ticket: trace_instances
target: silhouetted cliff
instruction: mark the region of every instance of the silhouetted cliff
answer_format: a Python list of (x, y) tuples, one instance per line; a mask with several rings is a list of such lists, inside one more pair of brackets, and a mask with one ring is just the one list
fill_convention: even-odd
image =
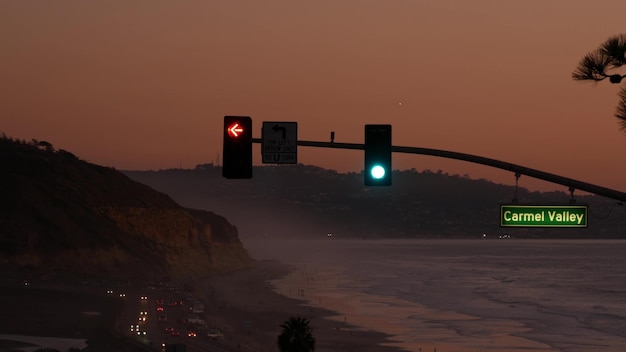
[(17, 270), (53, 274), (87, 274), (115, 276), (198, 276), (250, 266), (252, 262), (239, 240), (237, 229), (224, 218), (211, 212), (183, 208), (166, 195), (130, 179), (116, 170), (88, 163), (63, 150), (56, 150), (47, 142), (13, 140), (4, 136), (0, 140), (0, 246), (0, 266)]

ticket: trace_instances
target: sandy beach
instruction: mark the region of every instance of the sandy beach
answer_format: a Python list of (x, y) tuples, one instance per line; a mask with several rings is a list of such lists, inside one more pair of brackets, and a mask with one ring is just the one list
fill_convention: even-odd
[[(201, 315), (209, 328), (219, 328), (225, 336), (222, 340), (194, 339), (184, 336), (168, 340), (173, 343), (187, 343), (189, 352), (279, 351), (276, 343), (281, 324), (291, 317), (300, 316), (310, 320), (317, 343), (316, 351), (449, 352), (557, 352), (624, 351), (623, 318), (626, 306), (619, 292), (623, 292), (623, 267), (623, 245), (608, 243), (571, 242), (569, 247), (558, 252), (565, 242), (538, 246), (533, 242), (484, 249), (480, 244), (460, 243), (371, 243), (346, 241), (315, 247), (314, 243), (282, 243), (282, 258), (275, 258), (273, 253), (264, 254), (258, 249), (252, 253), (257, 260), (254, 267), (185, 282), (182, 289), (204, 303), (204, 311)], [(13, 335), (95, 338), (101, 343), (111, 340), (99, 324), (115, 320), (115, 315), (124, 305), (105, 294), (102, 287), (67, 287), (58, 284), (50, 287), (38, 281), (32, 287), (6, 286), (0, 298), (7, 312), (0, 321), (3, 333)], [(157, 323), (150, 336), (161, 336), (163, 327), (182, 324), (174, 314), (179, 310), (172, 308), (171, 323)], [(573, 245), (580, 251), (601, 253), (583, 267), (578, 265), (581, 254), (572, 255)], [(140, 285), (127, 292), (127, 302), (134, 302), (150, 288)], [(120, 340), (127, 336), (128, 322), (122, 315), (118, 329)], [(134, 351), (137, 344), (123, 345), (118, 341), (115, 350)], [(107, 312), (97, 320), (84, 312)], [(474, 252), (480, 248), (489, 255), (466, 255), (466, 251)], [(4, 349), (15, 348), (15, 342), (5, 340)], [(134, 322), (137, 307), (127, 306)], [(62, 324), (55, 324), (60, 313), (66, 316)], [(182, 298), (179, 291), (167, 290), (174, 297)], [(265, 248), (277, 248), (266, 242)], [(520, 251), (530, 255), (516, 255)]]
[[(555, 241), (510, 241), (490, 242), (466, 240), (454, 241), (406, 241), (400, 240), (378, 241), (321, 241), (249, 241), (245, 244), (253, 257), (259, 260), (274, 260), (291, 265), (289, 272), (270, 283), (279, 295), (302, 301), (300, 306), (324, 309), (333, 313), (325, 317), (336, 324), (347, 323), (362, 331), (378, 331), (388, 338), (380, 344), (412, 352), (530, 352), (561, 352), (624, 351), (623, 319), (626, 308), (622, 297), (624, 268), (623, 261), (623, 242)], [(579, 258), (587, 258), (582, 266)]]
[[(501, 352), (538, 351), (551, 351), (550, 346), (532, 341), (519, 336), (529, 329), (522, 324), (502, 319), (490, 319), (464, 314), (448, 309), (436, 309), (419, 304), (391, 297), (384, 297), (368, 294), (362, 292), (367, 285), (348, 277), (337, 268), (308, 265), (297, 265), (286, 275), (272, 282), (278, 293), (292, 298), (306, 301), (306, 305), (313, 307), (322, 307), (336, 313), (328, 318), (338, 322), (345, 322), (353, 324), (363, 331), (374, 328), (390, 336), (382, 345), (395, 347), (404, 351), (427, 352), (470, 352), (491, 350)], [(494, 333), (485, 333), (483, 337), (465, 336), (463, 332), (477, 329), (490, 330)], [(350, 287), (347, 291), (341, 287)]]
[[(550, 347), (515, 336), (526, 329), (521, 325), (503, 321), (493, 322), (498, 333), (486, 336), (489, 341), (461, 336), (458, 331), (447, 326), (451, 321), (459, 325), (487, 324), (484, 320), (452, 311), (435, 310), (416, 304), (410, 304), (387, 298), (383, 301), (378, 297), (361, 294), (356, 295), (336, 289), (343, 285), (346, 278), (334, 268), (302, 265), (292, 266), (275, 261), (258, 261), (255, 267), (211, 278), (195, 295), (210, 303), (206, 320), (208, 325), (220, 327), (226, 336), (223, 348), (235, 351), (277, 351), (276, 340), (280, 332), (280, 324), (291, 316), (301, 316), (309, 319), (314, 329), (317, 352), (373, 351), (388, 352), (451, 352), (470, 352), (492, 350), (503, 352), (517, 352), (521, 350), (550, 351)], [(420, 328), (411, 327), (411, 334), (422, 336), (419, 342), (408, 342), (401, 339), (408, 329), (396, 322), (405, 320), (410, 316), (423, 322)], [(376, 315), (382, 306), (385, 312), (384, 316)], [(374, 331), (372, 327), (387, 332)], [(351, 287), (359, 284), (351, 281)]]
[(255, 267), (223, 275), (211, 277), (208, 281), (197, 282), (199, 291), (194, 294), (208, 301), (206, 318), (208, 326), (220, 327), (226, 337), (223, 342), (223, 347), (235, 351), (278, 351), (276, 344), (277, 338), (281, 330), (279, 326), (291, 316), (300, 316), (310, 320), (316, 342), (316, 351), (321, 352), (357, 351), (362, 352), (400, 352), (400, 348), (383, 345), (390, 342), (389, 336), (378, 332), (365, 330), (336, 318), (338, 313), (318, 307), (307, 306), (304, 302), (276, 292), (271, 282), (284, 277), (290, 273), (292, 268), (284, 264), (273, 261), (258, 261)]

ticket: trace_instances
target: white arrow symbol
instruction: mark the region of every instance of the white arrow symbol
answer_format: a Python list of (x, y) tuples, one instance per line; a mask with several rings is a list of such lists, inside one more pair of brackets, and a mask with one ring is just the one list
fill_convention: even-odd
[(238, 137), (239, 133), (243, 133), (243, 129), (238, 125), (240, 124), (236, 123), (235, 124), (231, 126), (228, 130), (229, 135), (233, 136), (234, 137)]

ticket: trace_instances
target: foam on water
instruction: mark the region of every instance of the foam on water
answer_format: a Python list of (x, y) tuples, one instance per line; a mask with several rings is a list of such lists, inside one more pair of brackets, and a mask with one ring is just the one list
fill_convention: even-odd
[(475, 351), (561, 351), (565, 352), (622, 351), (626, 349), (626, 241), (565, 240), (561, 241), (515, 240), (483, 240), (343, 241), (284, 241), (280, 243), (256, 242), (244, 244), (256, 259), (274, 259), (295, 265), (296, 271), (276, 284), (277, 291), (338, 312), (336, 319), (393, 335), (397, 345), (411, 351), (470, 352)]

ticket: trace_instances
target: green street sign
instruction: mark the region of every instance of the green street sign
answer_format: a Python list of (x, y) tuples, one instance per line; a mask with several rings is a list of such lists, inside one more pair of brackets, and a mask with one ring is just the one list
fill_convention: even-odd
[(567, 227), (582, 228), (587, 227), (588, 211), (587, 205), (524, 205), (513, 204), (509, 205), (501, 205), (500, 209), (500, 227)]

